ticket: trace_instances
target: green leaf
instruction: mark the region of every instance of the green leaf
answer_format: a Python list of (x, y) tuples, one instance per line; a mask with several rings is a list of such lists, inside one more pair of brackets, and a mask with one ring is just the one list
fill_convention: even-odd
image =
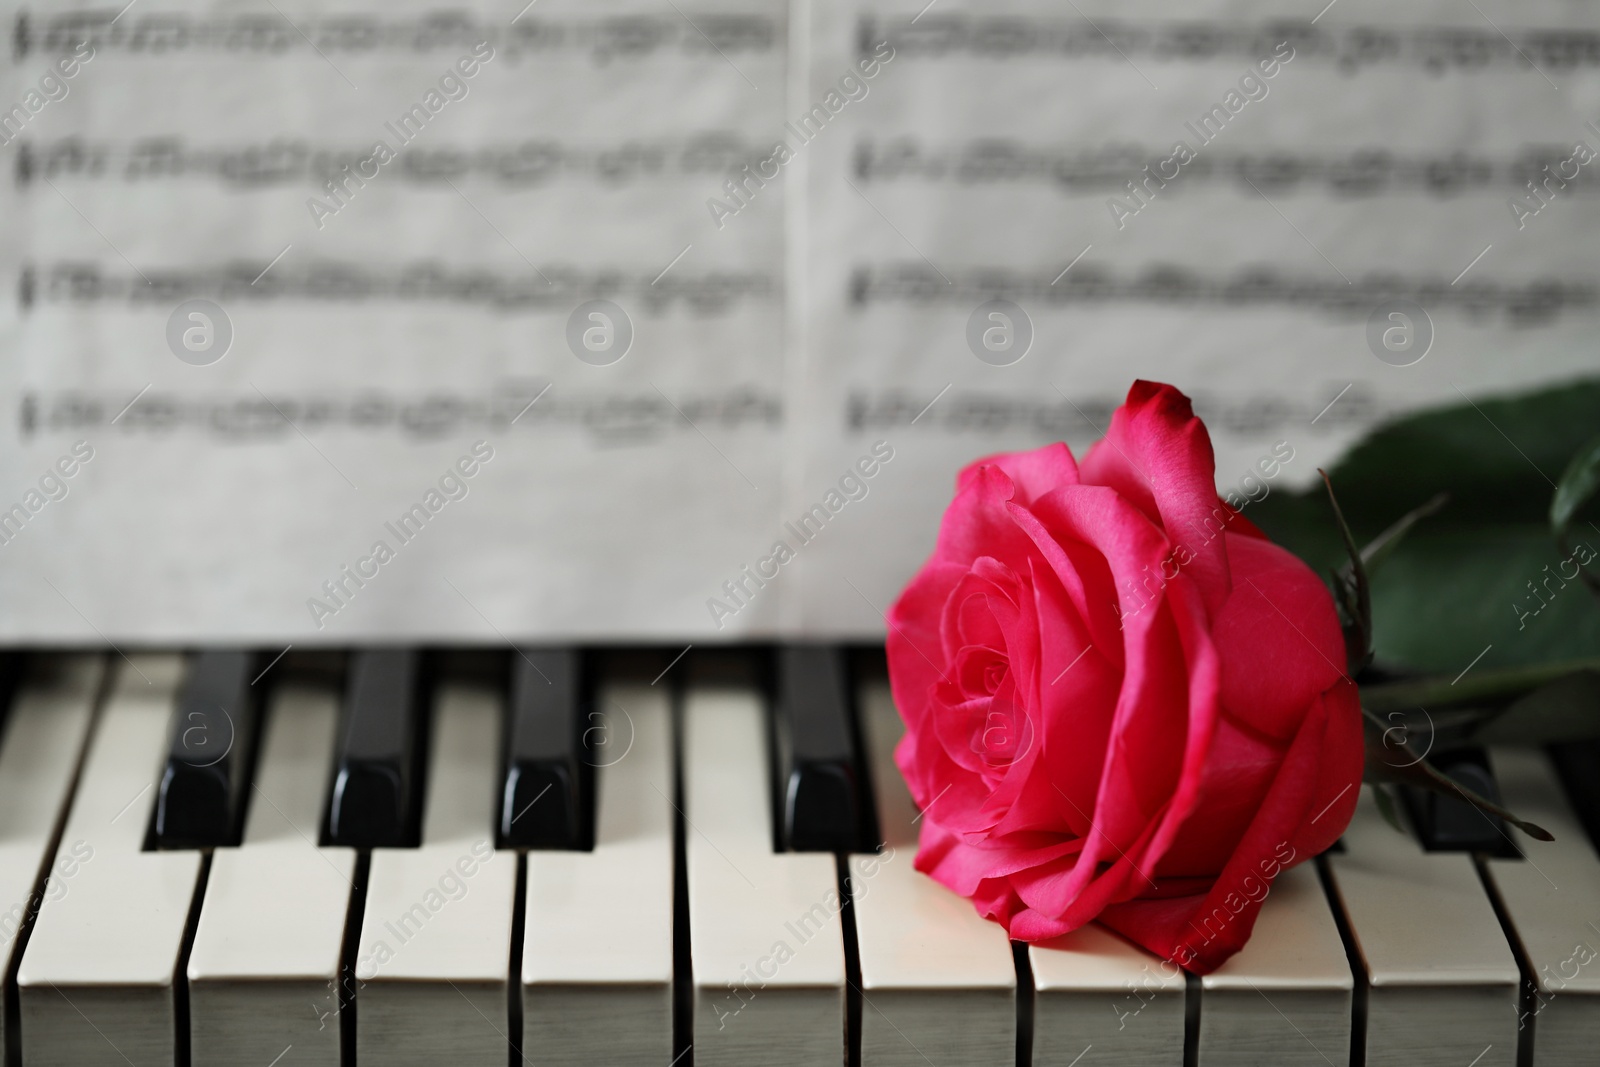
[(1363, 548), (1361, 558), (1369, 577), (1374, 574), (1417, 523), (1439, 512), (1449, 500), (1448, 493), (1439, 493), (1425, 503), (1407, 513)]
[(1590, 378), (1511, 397), (1476, 397), (1403, 417), (1378, 429), (1356, 446), (1329, 472), (1338, 484), (1346, 516), (1359, 536), (1370, 539), (1420, 502), (1446, 491), (1454, 503), (1438, 519), (1451, 524), (1471, 525), (1486, 521), (1547, 523), (1550, 509), (1549, 487), (1600, 426), (1600, 378)]
[[(1512, 397), (1478, 397), (1402, 417), (1374, 431), (1328, 471), (1339, 492), (1339, 506), (1358, 545), (1369, 541), (1374, 662), (1395, 673), (1443, 674), (1450, 680), (1472, 665), (1464, 681), (1478, 673), (1592, 657), (1600, 647), (1600, 598), (1589, 595), (1573, 577), (1574, 565), (1600, 547), (1600, 531), (1589, 529), (1583, 504), (1569, 514), (1569, 546), (1560, 543), (1551, 530), (1553, 480), (1591, 440), (1600, 421), (1600, 379), (1587, 379)], [(1249, 507), (1248, 516), (1259, 528), (1321, 573), (1337, 570), (1350, 557), (1319, 486), (1300, 493), (1275, 492)], [(1444, 492), (1450, 503), (1421, 525), (1407, 514)], [(1350, 589), (1333, 580), (1340, 607), (1356, 608)], [(1578, 577), (1600, 580), (1581, 568)]]
[(1558, 540), (1563, 538), (1577, 513), (1600, 494), (1600, 437), (1595, 437), (1574, 455), (1561, 477), (1550, 503), (1549, 514), (1550, 525)]
[(1516, 701), (1482, 725), (1472, 735), (1473, 742), (1482, 745), (1503, 744), (1534, 746), (1556, 742), (1600, 738), (1600, 670), (1586, 670), (1567, 674)]
[(1373, 588), (1374, 648), (1380, 662), (1416, 671), (1461, 676), (1463, 685), (1477, 672), (1590, 658), (1600, 649), (1600, 603), (1578, 582), (1560, 577), (1564, 562), (1572, 560), (1557, 548), (1543, 523), (1513, 526), (1484, 525), (1473, 528), (1419, 528), (1397, 548)]
[(1452, 678), (1439, 676), (1361, 685), (1362, 705), (1375, 714), (1429, 707), (1437, 710), (1464, 706), (1508, 704), (1578, 673), (1600, 673), (1600, 657), (1591, 657), (1532, 666), (1493, 670), (1478, 667)]

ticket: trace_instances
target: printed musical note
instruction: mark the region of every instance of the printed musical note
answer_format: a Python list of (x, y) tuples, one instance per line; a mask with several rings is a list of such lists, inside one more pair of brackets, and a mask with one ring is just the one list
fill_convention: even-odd
[(346, 13), (302, 16), (292, 25), (276, 14), (242, 13), (119, 12), (108, 8), (40, 17), (19, 13), (13, 26), (13, 55), (19, 61), (35, 51), (51, 54), (70, 50), (80, 42), (132, 57), (160, 58), (176, 53), (220, 53), (258, 58), (319, 57), (329, 55), (421, 54), (457, 50), (487, 40), (514, 63), (527, 56), (557, 52), (586, 52), (596, 65), (673, 54), (719, 62), (727, 55), (771, 53), (783, 45), (783, 25), (778, 19), (754, 14), (703, 12), (616, 15), (558, 19), (529, 15), (510, 24), (455, 11), (434, 11), (410, 19), (377, 14)]
[[(534, 189), (565, 179), (609, 188), (668, 178), (724, 178), (771, 155), (770, 140), (750, 138), (734, 131), (712, 130), (681, 138), (629, 139), (609, 144), (578, 144), (545, 138), (474, 144), (429, 143), (409, 146), (384, 172), (410, 184), (446, 186), (446, 182), (480, 179), (511, 189)], [(323, 145), (300, 137), (278, 137), (261, 143), (222, 145), (193, 143), (178, 135), (165, 134), (118, 142), (71, 137), (45, 141), (18, 140), (14, 172), (18, 186), (38, 180), (207, 180), (242, 189), (298, 184), (318, 188), (371, 155), (371, 144)]]
[[(408, 393), (374, 388), (356, 393), (309, 389), (198, 395), (152, 389), (117, 419), (128, 400), (124, 394), (84, 388), (25, 393), (21, 399), (23, 437), (89, 431), (137, 436), (199, 435), (231, 444), (294, 439), (297, 427), (311, 434), (330, 431), (416, 440), (436, 440), (481, 431), (529, 433), (549, 429), (585, 431), (597, 444), (610, 448), (651, 444), (669, 435), (696, 435), (695, 427), (720, 433), (751, 429), (775, 431), (782, 426), (782, 400), (776, 391), (745, 385), (681, 393), (669, 401), (650, 387), (604, 390), (564, 389), (545, 394), (549, 381), (513, 380), (492, 383), (480, 391), (439, 389)], [(528, 400), (537, 395), (540, 403), (529, 407)]]
[(1195, 62), (1254, 58), (1287, 41), (1301, 61), (1329, 62), (1348, 75), (1377, 64), (1410, 64), (1436, 74), (1479, 71), (1506, 66), (1564, 71), (1600, 67), (1600, 31), (1586, 28), (1525, 28), (1469, 23), (1457, 26), (1314, 25), (1305, 20), (1270, 20), (1254, 22), (1137, 21), (1107, 18), (1093, 22), (1067, 17), (997, 16), (933, 12), (917, 17), (883, 18), (864, 14), (857, 22), (856, 45), (864, 57), (883, 41), (907, 59), (939, 59), (963, 56), (992, 60), (1030, 59)]
[[(1237, 152), (1219, 148), (1197, 156), (1183, 167), (1184, 186), (1230, 181), (1244, 196), (1288, 192), (1317, 192), (1340, 198), (1378, 197), (1401, 191), (1444, 198), (1470, 191), (1515, 191), (1547, 177), (1543, 168), (1556, 166), (1572, 154), (1572, 143), (1528, 146), (1514, 156), (1500, 158), (1462, 150), (1407, 154), (1380, 147), (1358, 148), (1338, 153), (1276, 149)], [(910, 181), (961, 187), (1006, 184), (1040, 184), (1053, 186), (1064, 195), (1103, 195), (1123, 189), (1127, 182), (1171, 153), (1170, 147), (1142, 147), (1121, 142), (1076, 147), (1050, 146), (1013, 139), (988, 137), (950, 146), (928, 145), (911, 136), (862, 140), (855, 147), (851, 176), (860, 183)], [(1576, 192), (1600, 191), (1600, 173), (1586, 169), (1562, 180)]]
[(58, 262), (43, 266), (24, 265), (19, 283), (24, 310), (38, 303), (163, 305), (203, 295), (220, 301), (262, 303), (295, 300), (354, 305), (382, 301), (490, 306), (504, 312), (566, 310), (587, 298), (623, 295), (647, 313), (661, 313), (677, 307), (700, 316), (722, 316), (746, 301), (774, 301), (780, 296), (777, 278), (755, 271), (675, 271), (659, 279), (653, 270), (627, 271), (547, 265), (539, 271), (494, 271), (475, 266), (454, 267), (435, 261), (416, 261), (391, 268), (319, 259), (296, 266), (284, 263), (263, 278), (259, 261), (251, 260), (182, 268), (147, 267), (140, 273), (108, 270), (93, 262)]
[(888, 304), (972, 306), (987, 299), (1002, 298), (1043, 308), (1080, 304), (1144, 303), (1241, 309), (1267, 306), (1316, 309), (1326, 313), (1364, 316), (1384, 300), (1404, 296), (1430, 308), (1454, 308), (1479, 318), (1499, 311), (1512, 326), (1546, 325), (1567, 309), (1592, 309), (1600, 299), (1600, 281), (1544, 277), (1518, 283), (1500, 283), (1481, 275), (1455, 287), (1447, 275), (1406, 277), (1386, 272), (1354, 277), (1350, 282), (1269, 266), (1250, 267), (1225, 274), (1169, 264), (1154, 264), (1133, 275), (1084, 264), (1055, 284), (1051, 268), (1033, 272), (1008, 268), (944, 269), (942, 273), (919, 261), (876, 266), (856, 265), (849, 275), (850, 302), (859, 307)]

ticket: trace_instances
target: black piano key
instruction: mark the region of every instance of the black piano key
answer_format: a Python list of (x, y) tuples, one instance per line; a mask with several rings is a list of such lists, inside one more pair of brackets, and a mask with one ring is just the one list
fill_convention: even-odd
[(419, 729), (421, 724), (421, 653), (410, 649), (382, 649), (357, 652), (350, 659), (345, 714), (329, 811), (328, 838), (331, 844), (358, 848), (397, 847), (413, 844), (418, 828)]
[(28, 654), (20, 651), (9, 650), (0, 653), (0, 737), (8, 726), (9, 722), (12, 700), (24, 676), (30, 668), (30, 660)]
[(1600, 853), (1600, 740), (1591, 739), (1550, 745), (1548, 752), (1555, 766), (1569, 802), (1596, 851)]
[(579, 653), (571, 649), (524, 650), (512, 657), (511, 712), (499, 824), (503, 846), (548, 849), (582, 849), (587, 847), (584, 805), (586, 765), (582, 759), (581, 668)]
[[(1429, 851), (1485, 852), (1499, 854), (1516, 854), (1500, 817), (1480, 811), (1461, 798), (1404, 786), (1402, 790), (1413, 823), (1424, 847)], [(1443, 774), (1486, 799), (1499, 803), (1499, 793), (1485, 754), (1481, 750), (1463, 749), (1452, 753), (1436, 755), (1430, 760)]]
[(848, 677), (843, 649), (811, 645), (789, 645), (777, 651), (776, 692), (781, 781), (782, 831), (787, 849), (798, 851), (845, 851), (870, 849), (872, 843), (861, 840), (864, 805), (858, 758), (850, 719)]
[(13, 696), (29, 666), (29, 656), (25, 652), (13, 650), (0, 651), (0, 709), (8, 712)]
[(244, 650), (213, 650), (199, 653), (192, 658), (176, 706), (169, 750), (156, 803), (153, 833), (157, 848), (209, 848), (237, 843), (247, 777), (255, 733), (255, 704), (249, 687), (255, 656)]

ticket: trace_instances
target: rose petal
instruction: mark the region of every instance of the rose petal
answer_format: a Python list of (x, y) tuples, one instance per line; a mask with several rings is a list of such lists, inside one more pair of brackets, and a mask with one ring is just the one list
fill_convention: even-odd
[(1209, 610), (1215, 610), (1227, 598), (1229, 587), (1228, 559), (1220, 533), (1235, 512), (1222, 503), (1215, 489), (1215, 459), (1209, 436), (1202, 422), (1194, 416), (1189, 398), (1171, 386), (1136, 380), (1125, 402), (1113, 415), (1107, 435), (1086, 454), (1079, 473), (1082, 483), (1112, 487), (1163, 527), (1176, 552), (1181, 545), (1180, 566), (1197, 581)]
[(1306, 708), (1344, 674), (1345, 645), (1332, 601), (1325, 585), (1305, 563), (1272, 542), (1228, 534), (1227, 550), (1239, 582), (1215, 616), (1210, 633), (1222, 662), (1221, 699), (1233, 714), (1261, 733), (1285, 742), (1295, 734)]
[(1036, 568), (1034, 583), (1036, 612), (1040, 620), (1040, 679), (1038, 692), (1040, 761), (1047, 798), (1053, 802), (1061, 822), (1079, 836), (1087, 836), (1092, 821), (1087, 813), (1093, 808), (1120, 687), (1121, 674), (1091, 642), (1060, 596), (1051, 596), (1054, 573), (1042, 566)]
[(1021, 536), (1007, 510), (1017, 491), (1015, 484), (1005, 471), (993, 464), (980, 464), (963, 476), (962, 485), (942, 519), (933, 558), (944, 562), (969, 563), (981, 557), (990, 557), (1010, 562), (1026, 558), (1031, 550), (1027, 540)]
[(1318, 761), (1316, 785), (1309, 808), (1311, 820), (1301, 825), (1295, 844), (1301, 855), (1319, 855), (1333, 845), (1344, 832), (1355, 812), (1365, 763), (1365, 739), (1357, 686), (1346, 678), (1318, 698), (1328, 718)]
[(1188, 669), (1188, 727), (1184, 744), (1183, 764), (1177, 787), (1141, 860), (1146, 867), (1156, 867), (1198, 802), (1205, 762), (1208, 758), (1219, 713), (1220, 666), (1217, 652), (1205, 627), (1205, 613), (1198, 596), (1186, 582), (1176, 581), (1168, 588), (1168, 602)]
[(1082, 846), (1078, 840), (1041, 841), (1020, 834), (1016, 844), (1009, 847), (1002, 841), (985, 848), (976, 847), (929, 816), (923, 818), (915, 867), (961, 895), (970, 895), (982, 880), (1001, 878), (1075, 854)]
[(1205, 765), (1197, 801), (1182, 829), (1155, 868), (1159, 877), (1216, 877), (1244, 834), (1275, 780), (1287, 745), (1254, 733), (1225, 711), (1220, 714)]
[(1010, 477), (1016, 488), (1015, 500), (1025, 506), (1038, 496), (1064, 485), (1077, 484), (1079, 480), (1078, 468), (1069, 448), (1063, 443), (1054, 443), (1033, 450), (993, 455), (970, 464), (959, 473), (957, 481), (958, 489), (963, 488), (986, 466), (998, 467)]
[(1328, 708), (1319, 700), (1303, 721), (1267, 795), (1237, 848), (1233, 851), (1218, 878), (1204, 894), (1157, 901), (1134, 901), (1106, 908), (1100, 920), (1133, 941), (1200, 974), (1208, 973), (1239, 949), (1249, 937), (1263, 898), (1240, 893), (1247, 876), (1269, 884), (1284, 867), (1310, 857), (1295, 848), (1302, 824), (1315, 814), (1309, 807), (1317, 791), (1318, 768), (1327, 727)]
[[(1101, 863), (1111, 863), (1143, 837), (1150, 851), (1138, 855), (1139, 866), (1152, 869), (1192, 808), (1217, 711), (1215, 652), (1205, 634), (1206, 620), (1197, 598), (1189, 593), (1190, 579), (1180, 571), (1160, 592), (1161, 600), (1136, 607), (1126, 590), (1163, 561), (1167, 545), (1149, 519), (1115, 493), (1102, 487), (1080, 486), (1049, 493), (1034, 504), (1030, 522), (1017, 518), (1045, 560), (1052, 561), (1051, 543), (1074, 539), (1097, 547), (1111, 567), (1123, 603), (1125, 671), (1088, 838), (1081, 863), (1061, 885), (1064, 901), (1081, 894)], [(1159, 809), (1164, 815), (1155, 835), (1143, 833)]]

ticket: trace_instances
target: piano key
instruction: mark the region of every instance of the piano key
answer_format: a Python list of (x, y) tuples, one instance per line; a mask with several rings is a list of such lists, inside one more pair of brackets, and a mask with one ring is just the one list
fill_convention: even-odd
[(167, 761), (157, 800), (155, 834), (158, 848), (219, 847), (236, 841), (246, 770), (250, 764), (254, 732), (252, 696), (249, 687), (254, 656), (243, 650), (214, 650), (198, 653), (193, 659), (178, 702)]
[(192, 1061), (217, 1067), (261, 1067), (292, 1046), (294, 1065), (337, 1067), (340, 1061), (339, 989), (341, 953), (357, 854), (347, 848), (317, 846), (337, 735), (339, 691), (331, 684), (291, 681), (278, 684), (270, 702), (242, 845), (215, 851), (188, 966)]
[[(1502, 852), (1509, 843), (1503, 821), (1498, 817), (1482, 812), (1463, 799), (1403, 785), (1402, 793), (1418, 834), (1425, 848), (1431, 851)], [(1499, 801), (1498, 788), (1482, 750), (1464, 750), (1449, 755), (1433, 757), (1432, 763), (1443, 773), (1466, 788), (1488, 799)]]
[(136, 655), (118, 664), (111, 691), (97, 722), (57, 855), (57, 868), (70, 857), (80, 865), (61, 896), (44, 901), (18, 972), (24, 1063), (44, 1067), (128, 1061), (157, 1064), (174, 1062), (178, 991), (173, 985), (203, 857), (196, 851), (143, 852), (184, 667), (177, 655)]
[(1098, 924), (1091, 924), (1062, 937), (1027, 948), (1034, 987), (1033, 1060), (1035, 1067), (1072, 1067), (1079, 1062), (1178, 1065), (1184, 1063), (1186, 979), (1179, 967), (1127, 942)]
[(1600, 860), (1558, 785), (1554, 767), (1546, 754), (1535, 750), (1505, 748), (1492, 750), (1490, 759), (1509, 809), (1552, 832), (1555, 842), (1539, 842), (1518, 833), (1515, 842), (1526, 858), (1490, 858), (1485, 865), (1531, 971), (1535, 998), (1520, 1024), (1532, 1027), (1535, 1067), (1581, 1063), (1593, 1056), (1600, 1021)]
[(580, 759), (581, 730), (588, 724), (580, 722), (580, 659), (576, 649), (542, 650), (527, 649), (512, 656), (511, 719), (506, 758), (505, 782), (500, 813), (500, 838), (507, 847), (574, 849), (586, 847), (582, 781), (587, 768)]
[(841, 648), (813, 645), (786, 645), (777, 651), (776, 689), (784, 804), (783, 825), (787, 848), (796, 851), (851, 851), (874, 846), (859, 833), (863, 811), (849, 713), (845, 654)]
[(1584, 740), (1551, 745), (1547, 750), (1564, 787), (1567, 799), (1589, 840), (1596, 849), (1600, 849), (1600, 740)]
[(420, 653), (411, 649), (383, 649), (358, 652), (351, 657), (344, 725), (329, 816), (329, 839), (332, 844), (359, 848), (400, 847), (413, 840), (415, 776), (420, 714)]
[[(0, 916), (0, 973), (10, 975), (21, 933), (45, 900), (71, 891), (72, 880), (79, 872), (80, 860), (70, 854), (56, 861), (51, 847), (58, 821), (70, 797), (72, 779), (88, 734), (95, 700), (105, 668), (104, 658), (92, 655), (35, 656), (8, 710), (0, 752), (0, 906), (6, 909)], [(5, 1013), (0, 1013), (0, 1049), (17, 1036), (7, 1033)], [(42, 896), (37, 892), (45, 864), (49, 864)]]
[(516, 852), (493, 849), (503, 699), (488, 685), (448, 682), (437, 689), (428, 768), (428, 786), (420, 848), (373, 850), (354, 972), (358, 981), (356, 1021), (358, 1061), (403, 1067), (505, 1065), (510, 1043), (508, 986), (517, 871)]
[(662, 1066), (672, 1060), (674, 859), (674, 752), (667, 692), (644, 684), (611, 683), (599, 691), (600, 724), (626, 756), (596, 769), (598, 800), (594, 851), (544, 851), (528, 853), (522, 972), (523, 1024), (522, 1047), (543, 1066), (578, 1067), (594, 1063)]
[(862, 726), (884, 846), (883, 854), (851, 855), (849, 865), (863, 998), (861, 1052), (862, 1067), (921, 1067), (932, 1057), (946, 1062), (975, 1063), (995, 1061), (997, 1051), (1015, 1048), (1017, 979), (1010, 942), (1004, 928), (979, 916), (970, 903), (912, 867), (917, 844), (917, 808), (893, 760), (893, 748), (905, 731), (885, 680), (864, 685), (861, 695)]
[(685, 823), (691, 962), (694, 982), (693, 1043), (697, 1067), (743, 1067), (751, 1063), (837, 1066), (843, 1053), (845, 965), (835, 863), (831, 856), (774, 852), (765, 704), (754, 684), (698, 678), (686, 692), (684, 715)]
[[(1354, 977), (1336, 921), (1313, 864), (1306, 863), (1279, 874), (1263, 901), (1250, 939), (1240, 951), (1202, 979), (1198, 1067), (1317, 1067), (1348, 1062), (1354, 993)], [(1253, 895), (1248, 886), (1241, 886), (1241, 896)]]
[(19, 686), (36, 661), (45, 657), (32, 656), (26, 652), (18, 650), (7, 650), (0, 653), (0, 729), (4, 726), (5, 718), (14, 703), (13, 699)]
[(1518, 967), (1470, 856), (1457, 853), (1426, 853), (1412, 836), (1396, 832), (1383, 820), (1367, 786), (1343, 841), (1346, 851), (1327, 855), (1328, 866), (1370, 987), (1367, 1000), (1366, 1063), (1371, 1067), (1453, 1067), (1475, 1062), (1478, 1067), (1511, 1067), (1517, 1056)]

